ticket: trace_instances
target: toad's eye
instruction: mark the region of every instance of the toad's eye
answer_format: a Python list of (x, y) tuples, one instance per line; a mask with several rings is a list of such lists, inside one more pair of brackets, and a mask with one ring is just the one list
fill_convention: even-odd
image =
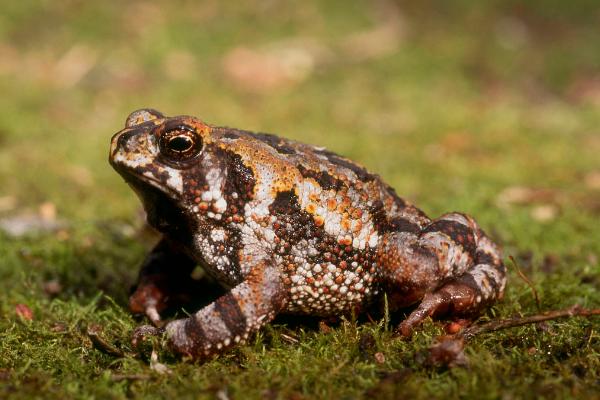
[(160, 151), (163, 156), (172, 161), (179, 162), (191, 160), (197, 156), (202, 151), (202, 141), (200, 136), (191, 128), (185, 125), (181, 125), (166, 131), (160, 136), (159, 143)]
[(179, 135), (168, 138), (166, 142), (166, 147), (171, 151), (177, 153), (184, 153), (192, 149), (194, 145), (194, 141), (190, 137), (186, 135)]

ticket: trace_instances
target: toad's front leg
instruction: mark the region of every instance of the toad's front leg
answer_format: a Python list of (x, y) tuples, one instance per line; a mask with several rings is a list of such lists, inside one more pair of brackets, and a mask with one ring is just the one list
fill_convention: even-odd
[(140, 271), (137, 284), (129, 299), (129, 308), (133, 313), (146, 314), (155, 326), (163, 325), (159, 314), (166, 309), (186, 304), (200, 295), (213, 300), (222, 293), (221, 289), (208, 279), (194, 280), (190, 275), (196, 264), (193, 260), (186, 255), (177, 245), (163, 238), (146, 258)]
[(163, 238), (148, 255), (144, 261), (140, 271), (137, 284), (129, 300), (129, 308), (134, 313), (145, 313), (156, 326), (161, 324), (159, 313), (175, 301), (178, 291), (173, 289), (178, 286), (181, 290), (182, 282), (189, 280), (189, 276), (194, 267), (195, 263), (181, 252), (170, 242)]
[(244, 281), (236, 286), (229, 292), (188, 318), (172, 321), (165, 328), (169, 344), (177, 353), (197, 359), (203, 359), (219, 353), (236, 344), (243, 342), (253, 333), (258, 331), (260, 327), (272, 320), (275, 316), (284, 306), (287, 300), (287, 291), (282, 279), (280, 271), (267, 261), (262, 261), (253, 267)]

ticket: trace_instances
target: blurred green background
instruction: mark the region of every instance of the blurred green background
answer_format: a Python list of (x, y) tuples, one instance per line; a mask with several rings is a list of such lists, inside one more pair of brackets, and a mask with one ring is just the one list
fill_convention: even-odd
[[(107, 163), (109, 139), (133, 109), (152, 106), (168, 115), (191, 114), (213, 124), (274, 133), (326, 147), (364, 164), (432, 216), (456, 209), (470, 213), (514, 256), (540, 293), (544, 310), (577, 304), (599, 307), (600, 265), (600, 6), (597, 1), (391, 1), (119, 1), (25, 1), (0, 3), (0, 365), (0, 396), (101, 397), (227, 396), (232, 398), (393, 397), (527, 397), (536, 392), (546, 397), (599, 396), (599, 320), (573, 320), (528, 327), (481, 337), (467, 347), (471, 368), (429, 369), (419, 358), (443, 325), (430, 322), (412, 342), (394, 341), (380, 323), (345, 323), (331, 333), (276, 324), (248, 345), (201, 367), (169, 360), (174, 374), (160, 377), (142, 359), (112, 357), (95, 350), (83, 330), (90, 324), (103, 324), (106, 339), (125, 348), (135, 322), (126, 310), (126, 295), (152, 239), (144, 230), (138, 200)], [(507, 298), (484, 318), (537, 312), (530, 290), (511, 269)], [(360, 337), (374, 335), (376, 349), (386, 356), (382, 364), (362, 354)], [(31, 322), (14, 310), (21, 303), (32, 311)]]

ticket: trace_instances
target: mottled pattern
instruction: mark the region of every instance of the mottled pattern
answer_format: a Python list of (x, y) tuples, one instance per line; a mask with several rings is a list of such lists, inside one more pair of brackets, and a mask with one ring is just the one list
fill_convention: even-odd
[(113, 137), (109, 161), (139, 195), (148, 214), (148, 222), (165, 235), (162, 244), (150, 255), (140, 274), (140, 283), (132, 298), (132, 311), (145, 312), (155, 324), (161, 324), (159, 313), (176, 295), (176, 279), (187, 280), (192, 266), (198, 264), (230, 291), (189, 318), (167, 323), (166, 330), (170, 344), (177, 351), (195, 358), (210, 356), (244, 340), (280, 312), (326, 316), (359, 311), (386, 292), (393, 308), (419, 303), (418, 307), (399, 327), (406, 335), (426, 317), (445, 313), (464, 314), (474, 313), (501, 297), (505, 286), (505, 272), (499, 250), (470, 217), (455, 212), (434, 220), (401, 198), (377, 176), (352, 161), (324, 149), (284, 139), (273, 135), (211, 126), (193, 117), (185, 116), (166, 118), (156, 110), (137, 110), (127, 118), (126, 128)]

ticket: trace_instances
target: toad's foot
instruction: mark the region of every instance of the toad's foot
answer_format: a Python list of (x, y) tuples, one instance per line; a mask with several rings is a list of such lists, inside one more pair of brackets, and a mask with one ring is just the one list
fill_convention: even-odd
[(138, 314), (145, 314), (155, 326), (160, 327), (164, 325), (160, 314), (167, 309), (174, 309), (195, 302), (207, 300), (212, 301), (221, 293), (221, 289), (212, 281), (206, 277), (197, 280), (192, 278), (190, 274), (197, 264), (183, 253), (178, 247), (163, 239), (147, 257), (140, 272), (137, 285), (129, 300), (129, 307), (132, 312)]
[(160, 311), (164, 310), (167, 306), (166, 298), (168, 298), (163, 291), (161, 291), (159, 287), (153, 284), (146, 283), (146, 284), (138, 286), (135, 291), (130, 297), (129, 302), (129, 308), (134, 313), (145, 314), (156, 327), (162, 327), (163, 323), (160, 316)]
[(164, 329), (148, 325), (144, 325), (137, 327), (134, 331), (132, 335), (131, 343), (134, 348), (138, 348), (139, 346), (146, 338), (162, 336), (165, 331)]
[(469, 312), (477, 302), (477, 294), (475, 290), (467, 285), (456, 282), (447, 284), (435, 292), (426, 294), (419, 306), (398, 326), (397, 333), (405, 337), (409, 337), (415, 327), (419, 325), (428, 317), (434, 317), (442, 315), (456, 314), (460, 315)]

